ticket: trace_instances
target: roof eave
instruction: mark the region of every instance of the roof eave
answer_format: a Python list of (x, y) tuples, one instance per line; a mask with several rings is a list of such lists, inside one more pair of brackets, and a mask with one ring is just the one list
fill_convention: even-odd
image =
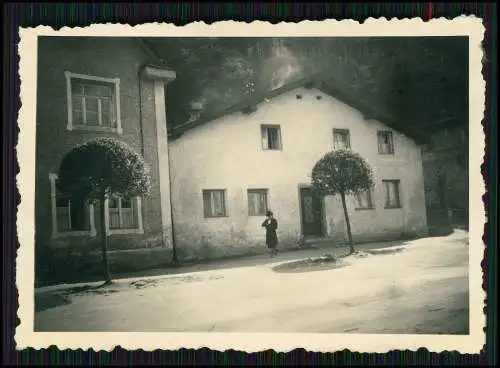
[(373, 119), (385, 124), (414, 140), (416, 144), (421, 144), (425, 143), (426, 139), (423, 135), (408, 127), (404, 127), (393, 117), (377, 108), (370, 105), (349, 93), (345, 91), (340, 91), (338, 87), (333, 85), (329, 78), (322, 73), (318, 73), (298, 80), (294, 81), (260, 96), (238, 103), (215, 114), (209, 115), (187, 123), (182, 124), (172, 129), (172, 137), (178, 137), (186, 131), (206, 123), (237, 112), (251, 113), (255, 110), (253, 108), (266, 100), (298, 88), (303, 87), (310, 89), (315, 88), (326, 94), (343, 102), (359, 111), (363, 116), (367, 120)]
[(159, 65), (164, 65), (165, 61), (157, 54), (153, 47), (150, 46), (150, 45), (144, 37), (136, 37), (137, 41), (139, 42), (142, 47), (142, 48), (149, 58), (155, 63)]

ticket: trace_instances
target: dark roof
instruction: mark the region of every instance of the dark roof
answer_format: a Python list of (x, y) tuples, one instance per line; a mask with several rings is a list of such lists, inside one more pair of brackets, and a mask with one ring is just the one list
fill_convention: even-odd
[(348, 88), (341, 86), (331, 78), (321, 74), (317, 74), (312, 76), (297, 80), (265, 93), (257, 94), (228, 107), (217, 112), (205, 115), (201, 115), (198, 119), (175, 126), (169, 134), (174, 140), (185, 132), (198, 126), (218, 119), (225, 116), (236, 112), (251, 113), (256, 110), (258, 105), (266, 100), (301, 87), (310, 88), (315, 88), (328, 95), (354, 108), (362, 113), (366, 119), (375, 119), (400, 132), (420, 143), (424, 141), (423, 135), (400, 122), (388, 112), (379, 107), (373, 105), (361, 98)]

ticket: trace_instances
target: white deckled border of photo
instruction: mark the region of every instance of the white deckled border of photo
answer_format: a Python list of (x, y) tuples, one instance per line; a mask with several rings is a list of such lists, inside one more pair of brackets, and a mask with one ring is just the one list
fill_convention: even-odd
[[(211, 25), (202, 22), (196, 22), (183, 26), (155, 23), (134, 26), (119, 24), (96, 24), (82, 28), (63, 28), (57, 31), (47, 26), (39, 26), (35, 28), (20, 28), (19, 54), (20, 58), (19, 72), (21, 81), (21, 107), (18, 120), (20, 130), (17, 148), (17, 157), (20, 167), (17, 182), (21, 197), (17, 218), (17, 231), (20, 247), (17, 252), (16, 267), (16, 284), (19, 294), (18, 316), (21, 322), (16, 329), (15, 340), (17, 349), (33, 348), (38, 349), (54, 345), (61, 349), (77, 349), (112, 350), (116, 345), (129, 350), (142, 349), (148, 351), (156, 349), (207, 348), (222, 351), (229, 349), (251, 352), (273, 349), (280, 352), (286, 352), (298, 348), (319, 352), (331, 352), (344, 349), (360, 352), (375, 352), (382, 353), (396, 349), (400, 350), (426, 348), (431, 352), (452, 351), (475, 354), (479, 353), (485, 343), (485, 335), (483, 331), (486, 321), (483, 308), (486, 295), (482, 288), (483, 226), (486, 220), (484, 207), (481, 197), (485, 190), (483, 179), (480, 171), (485, 149), (484, 135), (481, 123), (484, 115), (485, 99), (485, 84), (481, 72), (483, 55), (482, 44), (484, 29), (482, 19), (472, 16), (461, 16), (451, 20), (440, 18), (425, 22), (420, 18), (393, 20), (370, 18), (362, 23), (351, 20), (304, 21), (297, 23), (280, 23), (275, 25), (260, 20), (249, 23), (231, 21), (218, 22)], [(187, 37), (275, 37), (298, 36), (304, 37), (401, 36), (469, 36), (469, 191), (475, 195), (469, 195), (470, 220), (469, 243), (470, 334), (462, 336), (448, 335), (333, 334), (283, 333), (128, 333), (34, 332), (34, 202), (37, 71), (37, 36)]]

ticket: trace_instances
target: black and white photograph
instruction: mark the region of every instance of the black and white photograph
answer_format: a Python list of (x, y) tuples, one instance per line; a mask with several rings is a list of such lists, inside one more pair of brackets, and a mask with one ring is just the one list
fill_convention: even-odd
[(484, 191), (479, 167), (484, 148), (481, 122), (484, 105), (480, 64), (480, 28), (474, 20), (462, 34), (447, 34), (416, 32), (432, 26), (432, 22), (401, 34), (376, 33), (309, 36), (262, 34), (239, 36), (214, 32), (187, 36), (134, 32), (134, 27), (115, 35), (54, 31), (34, 32), (35, 47), (21, 55), (20, 74), (34, 83), (22, 105), (33, 110), (20, 126), (26, 157), (24, 191), (30, 195), (18, 228), (30, 228), (16, 266), (28, 275), (17, 277), (33, 306), (19, 307), (30, 315), (19, 334), (43, 341), (50, 335), (63, 342), (67, 333), (85, 333), (91, 347), (101, 333), (135, 333), (196, 334), (224, 336), (253, 333), (280, 334), (292, 342), (294, 334), (389, 339), (397, 348), (406, 335), (417, 341), (440, 341), (439, 337), (474, 338), (474, 346), (483, 347), (481, 274), (483, 211), (480, 200)]

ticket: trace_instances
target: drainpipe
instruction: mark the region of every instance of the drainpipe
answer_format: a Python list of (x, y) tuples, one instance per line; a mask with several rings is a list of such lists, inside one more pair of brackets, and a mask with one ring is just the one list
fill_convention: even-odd
[(140, 146), (142, 158), (143, 156), (143, 159), (145, 155), (144, 142), (144, 138), (143, 117), (143, 98), (142, 87), (143, 87), (141, 71), (142, 71), (142, 68), (141, 68), (138, 75), (139, 77), (138, 88), (139, 86), (139, 111), (140, 133), (140, 140), (141, 148)]

